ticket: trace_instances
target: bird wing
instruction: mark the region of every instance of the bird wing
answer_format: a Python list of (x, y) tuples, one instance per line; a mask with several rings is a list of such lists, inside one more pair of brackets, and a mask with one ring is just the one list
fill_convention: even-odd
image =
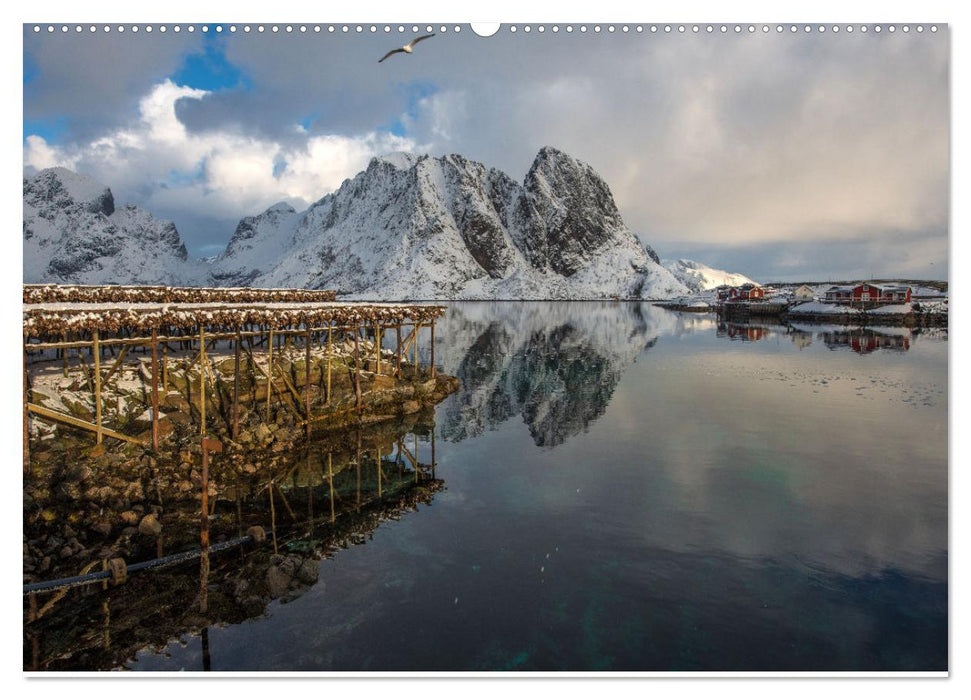
[(404, 48), (398, 48), (390, 51), (377, 62), (382, 62), (389, 57), (395, 53), (404, 52)]
[(421, 36), (412, 40), (409, 44), (410, 47), (414, 47), (417, 43), (421, 41), (435, 36), (435, 34), (431, 34), (427, 35)]

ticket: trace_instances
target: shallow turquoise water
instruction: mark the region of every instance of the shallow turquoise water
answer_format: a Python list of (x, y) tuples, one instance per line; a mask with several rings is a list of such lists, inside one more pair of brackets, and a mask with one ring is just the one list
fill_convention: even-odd
[[(262, 617), (207, 630), (208, 667), (214, 670), (836, 670), (947, 669), (947, 336), (894, 329), (863, 333), (828, 327), (720, 326), (714, 317), (672, 313), (649, 305), (584, 303), (468, 303), (453, 305), (436, 330), (436, 361), (442, 370), (460, 376), (464, 387), (436, 410), (437, 475), (446, 485), (429, 506), (376, 529), (372, 540), (320, 562), (320, 582), (289, 604), (274, 602)], [(189, 633), (162, 650), (145, 650), (125, 666), (135, 670), (203, 669), (202, 639)], [(422, 460), (430, 459), (427, 439), (418, 448)]]

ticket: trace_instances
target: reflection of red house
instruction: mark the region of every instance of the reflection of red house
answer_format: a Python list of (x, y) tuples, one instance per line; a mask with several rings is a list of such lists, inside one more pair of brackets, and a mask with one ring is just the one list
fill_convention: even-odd
[(719, 337), (723, 337), (727, 336), (730, 340), (751, 341), (758, 341), (768, 336), (770, 333), (768, 329), (764, 327), (732, 323), (719, 323), (715, 334)]
[(846, 347), (859, 354), (867, 354), (879, 349), (901, 351), (905, 352), (909, 350), (910, 340), (907, 336), (886, 335), (863, 329), (828, 332), (821, 334), (825, 343), (829, 348)]
[(729, 324), (728, 331), (729, 338), (750, 341), (757, 341), (762, 339), (766, 334), (766, 329), (754, 326), (738, 326), (733, 324)]

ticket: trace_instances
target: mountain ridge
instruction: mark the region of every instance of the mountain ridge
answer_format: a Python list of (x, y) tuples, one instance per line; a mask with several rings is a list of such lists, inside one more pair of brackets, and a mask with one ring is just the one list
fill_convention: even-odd
[(521, 184), (499, 170), (456, 154), (437, 157), (396, 152), (372, 158), (367, 167), (301, 212), (281, 201), (257, 214), (241, 218), (222, 253), (206, 260), (190, 260), (176, 226), (134, 206), (116, 208), (110, 189), (86, 176), (61, 168), (46, 169), (24, 180), (24, 280), (30, 282), (191, 284), (195, 285), (330, 288), (351, 299), (510, 299), (667, 298), (688, 293), (690, 285), (663, 265), (652, 247), (641, 243), (625, 224), (607, 184), (592, 167), (550, 146), (541, 148)]

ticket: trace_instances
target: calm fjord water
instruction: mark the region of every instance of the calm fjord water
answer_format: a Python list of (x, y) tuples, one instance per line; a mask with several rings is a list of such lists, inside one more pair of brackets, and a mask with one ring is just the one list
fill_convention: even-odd
[[(265, 616), (208, 631), (208, 662), (213, 670), (931, 670), (947, 669), (947, 336), (892, 329), (866, 333), (833, 327), (720, 326), (713, 316), (677, 314), (645, 304), (555, 303), (456, 303), (437, 327), (436, 361), (444, 371), (460, 376), (464, 388), (436, 408), (437, 475), (446, 485), (429, 506), (376, 529), (372, 540), (320, 562), (320, 582), (289, 604), (272, 603)], [(145, 651), (125, 665), (136, 670), (203, 669), (201, 638), (189, 634), (162, 650)], [(428, 443), (419, 445), (422, 460), (428, 460)]]

